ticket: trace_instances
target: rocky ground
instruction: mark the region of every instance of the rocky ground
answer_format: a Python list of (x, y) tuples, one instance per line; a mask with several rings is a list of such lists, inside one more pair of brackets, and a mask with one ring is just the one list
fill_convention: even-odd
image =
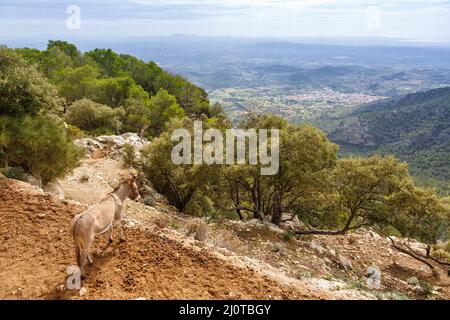
[[(75, 264), (73, 242), (68, 230), (72, 217), (98, 201), (108, 192), (122, 169), (118, 154), (125, 141), (140, 144), (135, 135), (78, 142), (88, 147), (90, 156), (71, 175), (60, 181), (53, 189), (53, 193), (47, 193), (27, 183), (0, 178), (0, 298), (13, 299), (212, 299), (450, 299), (450, 280), (445, 269), (437, 267), (439, 276), (435, 277), (427, 266), (392, 248), (388, 240), (367, 229), (350, 235), (334, 237), (318, 236), (295, 239), (287, 231), (296, 220), (280, 227), (255, 220), (244, 222), (225, 220), (210, 220), (190, 217), (179, 213), (162, 197), (148, 187), (146, 191), (153, 200), (145, 204), (127, 201), (127, 215), (124, 225), (127, 241), (105, 248), (106, 238), (101, 235), (94, 246), (94, 265), (87, 269), (88, 277), (81, 290), (70, 290), (65, 287), (68, 266)], [(366, 278), (368, 268), (380, 269), (381, 282), (379, 287), (371, 287)], [(411, 242), (419, 251), (422, 245)]]

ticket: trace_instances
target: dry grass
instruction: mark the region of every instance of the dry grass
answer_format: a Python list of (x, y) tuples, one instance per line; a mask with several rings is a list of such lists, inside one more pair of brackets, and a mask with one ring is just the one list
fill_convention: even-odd
[(196, 218), (196, 219), (189, 220), (184, 227), (183, 230), (186, 235), (193, 235), (195, 239), (199, 241), (205, 241), (208, 235), (208, 227), (206, 223), (201, 219), (200, 218)]
[(244, 254), (248, 252), (248, 250), (244, 242), (234, 233), (228, 230), (224, 229), (219, 229), (209, 238), (209, 243), (215, 246), (226, 249), (239, 254)]
[(157, 226), (162, 229), (166, 228), (169, 224), (170, 223), (170, 219), (166, 216), (159, 216), (155, 218), (154, 223)]

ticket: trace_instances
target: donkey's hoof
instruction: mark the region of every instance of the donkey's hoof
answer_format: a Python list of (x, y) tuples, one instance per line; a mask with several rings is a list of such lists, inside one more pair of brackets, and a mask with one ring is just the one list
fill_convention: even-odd
[(113, 243), (114, 240), (112, 238), (108, 240), (109, 244)]
[(85, 280), (86, 279), (86, 275), (84, 274), (82, 274), (81, 277), (82, 280)]

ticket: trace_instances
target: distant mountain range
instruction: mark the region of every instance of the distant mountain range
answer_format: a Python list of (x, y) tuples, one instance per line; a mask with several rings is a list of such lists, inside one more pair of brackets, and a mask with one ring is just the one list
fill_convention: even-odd
[(394, 99), (386, 99), (361, 106), (345, 114), (333, 117), (327, 116), (320, 119), (317, 124), (327, 132), (332, 140), (341, 145), (342, 153), (347, 154), (393, 154), (408, 162), (412, 173), (425, 184), (438, 187), (444, 192), (450, 192), (450, 87), (446, 87), (402, 96)]

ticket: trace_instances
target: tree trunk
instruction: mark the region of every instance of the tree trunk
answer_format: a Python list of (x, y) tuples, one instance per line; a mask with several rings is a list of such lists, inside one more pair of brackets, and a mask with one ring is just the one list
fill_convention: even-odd
[(271, 222), (274, 224), (278, 225), (281, 223), (283, 210), (282, 209), (282, 205), (281, 196), (276, 194), (274, 202), (273, 211)]
[(150, 125), (146, 125), (140, 130), (139, 135), (139, 137), (142, 139), (144, 139), (144, 136), (146, 132), (150, 127)]
[(238, 215), (240, 220), (243, 221), (244, 219), (242, 213), (240, 209), (237, 209), (235, 210), (237, 214)]

